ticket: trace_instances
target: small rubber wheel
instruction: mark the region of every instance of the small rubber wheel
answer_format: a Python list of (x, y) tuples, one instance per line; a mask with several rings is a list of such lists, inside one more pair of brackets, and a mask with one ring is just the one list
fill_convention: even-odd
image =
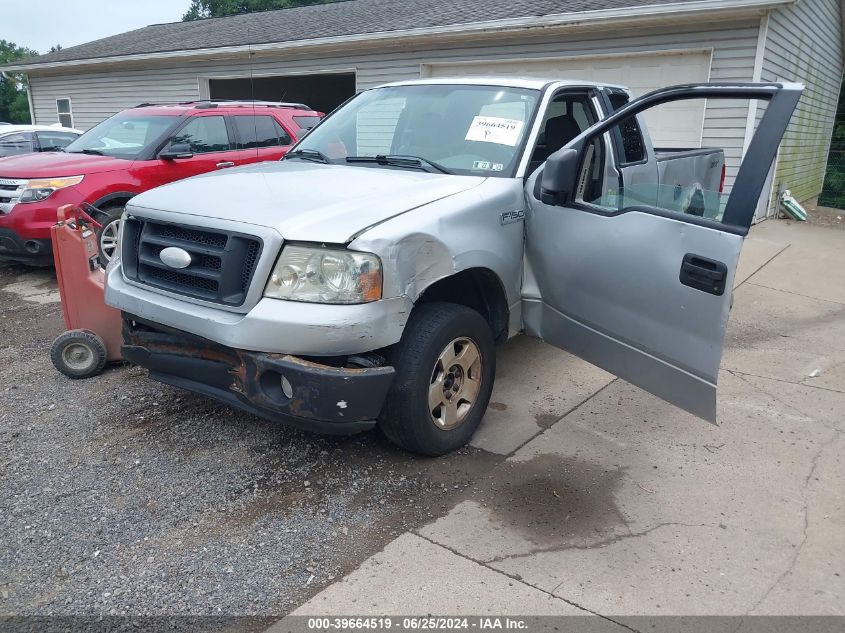
[(491, 396), (495, 374), (495, 345), (489, 325), (479, 313), (465, 306), (440, 302), (420, 305), (414, 309), (399, 342), (390, 352), (388, 360), (395, 369), (396, 375), (379, 420), (379, 426), (388, 439), (409, 451), (429, 456), (439, 456), (453, 451), (463, 446), (469, 441), (482, 420)]
[(56, 368), (62, 373), (72, 379), (79, 379), (94, 376), (101, 372), (107, 362), (107, 352), (106, 347), (102, 339), (94, 333), (86, 330), (70, 330), (57, 337), (51, 347), (51, 360)]

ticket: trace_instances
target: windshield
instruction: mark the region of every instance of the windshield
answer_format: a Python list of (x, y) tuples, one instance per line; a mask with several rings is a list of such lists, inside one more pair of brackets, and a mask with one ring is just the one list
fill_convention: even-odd
[(173, 124), (177, 117), (170, 115), (140, 115), (124, 112), (107, 119), (85, 133), (65, 148), (66, 153), (91, 153), (126, 159), (135, 159), (145, 148), (159, 140), (162, 136)]
[(539, 91), (495, 86), (443, 85), (424, 84), (373, 89), (362, 93), (327, 118), (297, 145), (296, 149), (322, 153), (331, 163), (383, 167), (397, 167), (394, 162), (356, 161), (354, 157), (399, 156), (420, 158), (457, 174), (508, 177), (513, 176), (539, 97)]

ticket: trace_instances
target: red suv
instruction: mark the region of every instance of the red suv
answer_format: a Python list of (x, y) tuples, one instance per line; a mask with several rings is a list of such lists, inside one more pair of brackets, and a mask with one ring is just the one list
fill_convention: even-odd
[(87, 203), (96, 208), (90, 212), (103, 227), (99, 232), (101, 259), (106, 264), (115, 249), (120, 217), (126, 202), (136, 194), (170, 182), (203, 173), (261, 161), (277, 160), (324, 115), (303, 105), (262, 102), (222, 102), (208, 101), (163, 105), (144, 104), (124, 111), (100, 123), (60, 151), (0, 158), (0, 258), (41, 265), (53, 262), (49, 230), (56, 220), (56, 209), (61, 205)]

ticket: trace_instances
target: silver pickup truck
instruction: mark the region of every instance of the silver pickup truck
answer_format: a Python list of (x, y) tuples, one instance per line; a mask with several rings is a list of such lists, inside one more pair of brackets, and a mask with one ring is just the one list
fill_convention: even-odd
[[(198, 392), (267, 418), (325, 432), (352, 433), (380, 426), (388, 437), (411, 452), (439, 455), (466, 444), (483, 418), (493, 387), (497, 343), (522, 332), (563, 348), (705, 419), (715, 421), (716, 381), (739, 253), (778, 146), (803, 88), (794, 84), (706, 84), (665, 88), (630, 102), (624, 89), (587, 82), (475, 78), (409, 81), (364, 91), (322, 121), (279, 163), (265, 163), (186, 180), (143, 193), (130, 201), (122, 221), (119, 254), (108, 267), (106, 301), (124, 312), (124, 358), (147, 368), (153, 379)], [(652, 149), (643, 113), (671, 102), (694, 99), (759, 100), (767, 107), (726, 195), (724, 157), (720, 150), (660, 151)]]

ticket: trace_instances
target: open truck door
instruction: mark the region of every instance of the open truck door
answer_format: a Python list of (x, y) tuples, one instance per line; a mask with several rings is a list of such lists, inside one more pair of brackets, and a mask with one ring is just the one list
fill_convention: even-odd
[[(572, 353), (708, 421), (715, 422), (717, 377), (731, 302), (733, 281), (742, 245), (781, 140), (804, 87), (797, 84), (700, 84), (662, 89), (636, 99), (582, 133), (554, 155), (526, 182), (526, 271), (523, 292), (523, 318), (526, 332)], [(731, 107), (754, 100), (768, 102), (728, 195), (699, 191), (694, 213), (682, 204), (687, 191), (661, 191), (661, 183), (625, 183), (625, 175), (637, 153), (640, 113), (668, 102), (693, 99), (719, 100)], [(706, 198), (706, 213), (701, 213), (702, 198)]]

